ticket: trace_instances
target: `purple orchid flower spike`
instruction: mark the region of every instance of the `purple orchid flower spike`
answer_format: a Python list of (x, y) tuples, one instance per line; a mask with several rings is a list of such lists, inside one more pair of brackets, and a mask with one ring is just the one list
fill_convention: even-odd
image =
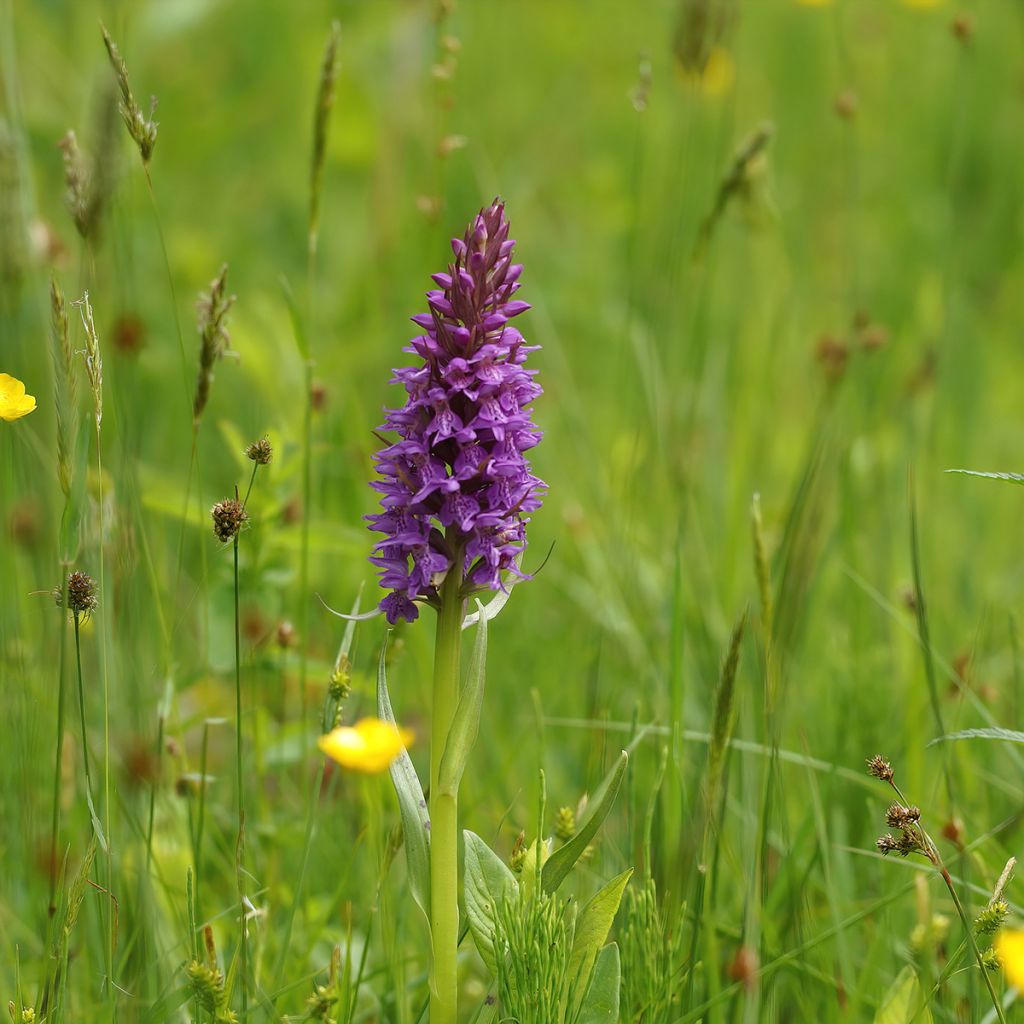
[(532, 421), (530, 405), (543, 392), (524, 362), (538, 346), (528, 346), (511, 320), (531, 307), (516, 297), (522, 266), (513, 262), (513, 248), (503, 204), (497, 200), (472, 220), (463, 238), (451, 240), (455, 261), (433, 278), (438, 287), (426, 293), (430, 312), (411, 318), (423, 331), (402, 350), (420, 358), (421, 364), (396, 370), (391, 382), (403, 384), (408, 395), (403, 407), (389, 410), (381, 430), (397, 433), (399, 439), (376, 453), (375, 460), (380, 479), (371, 484), (381, 495), (382, 512), (367, 517), (371, 529), (384, 535), (370, 560), (380, 568), (380, 585), (391, 592), (379, 604), (390, 623), (418, 618), (418, 602), (438, 604), (438, 588), (450, 571), (461, 572), (461, 595), (503, 589), (502, 573), (520, 574), (516, 559), (525, 550), (528, 516), (540, 507), (547, 486), (532, 473), (526, 454), (542, 437)]

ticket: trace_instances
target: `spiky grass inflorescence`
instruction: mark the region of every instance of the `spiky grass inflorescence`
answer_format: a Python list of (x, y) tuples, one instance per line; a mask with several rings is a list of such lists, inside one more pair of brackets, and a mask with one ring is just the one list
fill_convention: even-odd
[(625, 923), (621, 933), (622, 973), (621, 1008), (624, 1020), (642, 1021), (646, 1024), (670, 1024), (678, 1014), (678, 997), (686, 980), (683, 968), (683, 907), (676, 913), (669, 912), (667, 900), (659, 901), (656, 883), (651, 877), (640, 886), (628, 887), (625, 894)]
[(65, 204), (80, 235), (84, 238), (89, 234), (88, 213), (89, 208), (90, 178), (87, 161), (79, 146), (75, 130), (68, 130), (57, 144), (63, 155), (65, 186)]
[(118, 48), (105, 27), (101, 26), (102, 35), (111, 65), (114, 71), (120, 95), (120, 112), (130, 135), (137, 146), (144, 165), (148, 165), (157, 140), (158, 124), (153, 118), (156, 106), (156, 98), (152, 96), (149, 117), (144, 115), (132, 92), (125, 62)]
[(312, 154), (310, 169), (310, 189), (308, 223), (308, 243), (311, 256), (316, 251), (319, 231), (319, 216), (323, 171), (331, 112), (335, 101), (335, 88), (340, 65), (338, 50), (340, 41), (340, 22), (334, 21), (331, 26), (330, 34), (324, 51), (314, 114)]
[(74, 303), (78, 308), (86, 336), (84, 354), (86, 372), (93, 398), (95, 425), (98, 436), (102, 422), (103, 410), (103, 366), (98, 337), (94, 323), (93, 310), (90, 302), (88, 290), (81, 299)]
[(227, 294), (226, 281), (228, 268), (226, 263), (210, 284), (208, 291), (200, 294), (197, 304), (197, 329), (201, 338), (199, 367), (193, 403), (194, 424), (198, 426), (209, 399), (215, 363), (221, 358), (229, 347), (230, 337), (227, 328), (227, 316), (237, 296)]
[(54, 403), (57, 425), (57, 444), (58, 478), (65, 499), (69, 499), (72, 483), (72, 453), (74, 449), (74, 428), (77, 421), (77, 390), (74, 369), (74, 355), (70, 340), (66, 302), (60, 287), (55, 280), (51, 282), (51, 356), (54, 369)]
[(515, 1020), (520, 1024), (563, 1024), (567, 1007), (576, 1005), (570, 966), (574, 933), (566, 917), (566, 908), (554, 897), (541, 892), (527, 898), (518, 895), (500, 900), (495, 907), (495, 948), (504, 950), (504, 954), (496, 957), (496, 983), (500, 1020)]

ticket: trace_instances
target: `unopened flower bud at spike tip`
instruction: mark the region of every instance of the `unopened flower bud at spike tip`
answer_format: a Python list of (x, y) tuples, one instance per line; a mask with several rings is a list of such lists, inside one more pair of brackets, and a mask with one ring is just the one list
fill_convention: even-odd
[(400, 439), (384, 447), (375, 458), (380, 479), (371, 485), (380, 493), (382, 512), (368, 517), (371, 529), (384, 535), (371, 561), (380, 568), (380, 585), (392, 592), (380, 603), (390, 622), (416, 619), (419, 601), (436, 602), (439, 585), (454, 568), (465, 593), (502, 589), (502, 573), (518, 572), (516, 560), (526, 547), (526, 527), (531, 513), (540, 507), (545, 486), (531, 471), (525, 452), (540, 442), (541, 435), (532, 422), (530, 405), (542, 392), (524, 361), (533, 349), (510, 321), (530, 307), (516, 298), (522, 267), (512, 262), (513, 246), (503, 204), (497, 200), (473, 219), (462, 238), (452, 239), (453, 262), (433, 279), (438, 287), (426, 293), (429, 311), (412, 319), (424, 331), (403, 349), (421, 360), (420, 365), (396, 370), (392, 382), (404, 385), (407, 397), (403, 407), (389, 410), (381, 430), (394, 432)]

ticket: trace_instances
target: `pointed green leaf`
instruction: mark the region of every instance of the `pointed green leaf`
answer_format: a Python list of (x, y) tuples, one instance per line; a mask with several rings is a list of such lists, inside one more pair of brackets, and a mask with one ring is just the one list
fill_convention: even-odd
[(932, 1024), (933, 1018), (928, 1008), (917, 976), (911, 967), (907, 965), (899, 974), (885, 995), (874, 1019), (874, 1024), (910, 1024), (913, 1020), (917, 1024)]
[(596, 960), (590, 985), (584, 998), (578, 1020), (579, 1024), (617, 1024), (619, 1018), (620, 962), (618, 947), (612, 942), (601, 950)]
[(1009, 482), (1020, 484), (1024, 484), (1024, 474), (1009, 472), (995, 472), (977, 471), (962, 469), (951, 469), (946, 471), (947, 473), (973, 476), (999, 480)]
[(104, 853), (108, 852), (108, 848), (106, 838), (104, 834), (100, 820), (96, 811), (90, 790), (87, 783), (85, 794), (89, 813), (94, 833), (100, 847)]
[(293, 290), (289, 281), (286, 276), (282, 274), (279, 279), (283, 295), (287, 306), (292, 327), (294, 341), (299, 354), (303, 361), (309, 363), (311, 354), (309, 342), (304, 329), (302, 316)]
[(478, 736), (484, 693), (487, 644), (487, 618), (484, 614), (481, 602), (477, 599), (476, 604), (480, 614), (475, 641), (467, 676), (446, 741), (439, 768), (438, 785), (439, 792), (456, 795), (471, 751)]
[(500, 900), (514, 898), (518, 892), (518, 884), (512, 872), (478, 835), (465, 829), (465, 902), (468, 921), (478, 952), (492, 974), (496, 974), (495, 945), (495, 929), (496, 907)]
[(933, 746), (942, 742), (972, 739), (983, 739), (1017, 743), (1024, 743), (1024, 732), (1009, 730), (998, 727), (986, 727), (982, 728), (971, 728), (939, 736), (929, 742), (928, 746)]
[[(422, 787), (407, 751), (403, 748), (402, 753), (391, 763), (390, 772), (399, 802), (408, 867), (409, 885), (414, 899), (429, 923), (430, 916), (429, 813)], [(395, 725), (395, 719), (387, 688), (385, 659), (387, 644), (386, 638), (379, 658), (377, 697), (379, 719)]]
[(544, 865), (542, 873), (543, 889), (549, 894), (555, 892), (584, 851), (610, 811), (622, 782), (628, 760), (627, 751), (622, 751), (616, 762), (595, 793), (588, 806), (588, 813), (581, 822), (577, 832), (569, 842), (551, 855)]
[(591, 898), (580, 913), (576, 925), (570, 961), (569, 977), (576, 979), (580, 988), (586, 984), (599, 953), (606, 940), (627, 884), (633, 872), (631, 868), (610, 881)]

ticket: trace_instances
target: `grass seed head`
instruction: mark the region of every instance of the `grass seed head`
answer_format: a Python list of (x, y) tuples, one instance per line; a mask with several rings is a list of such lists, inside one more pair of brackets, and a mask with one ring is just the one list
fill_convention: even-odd
[(158, 124), (153, 118), (156, 106), (156, 98), (152, 96), (149, 117), (144, 115), (132, 92), (125, 62), (106, 28), (101, 26), (102, 34), (110, 62), (115, 74), (120, 95), (120, 112), (131, 137), (138, 147), (144, 165), (148, 165), (157, 139)]

